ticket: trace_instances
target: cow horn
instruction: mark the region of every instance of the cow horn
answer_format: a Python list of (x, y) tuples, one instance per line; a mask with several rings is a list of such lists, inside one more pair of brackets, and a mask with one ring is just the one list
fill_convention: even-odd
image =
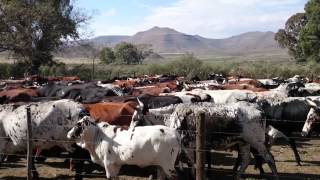
[(141, 109), (142, 108), (144, 107), (143, 101), (142, 103), (138, 97), (137, 96), (137, 101)]
[(313, 108), (318, 108), (317, 104), (309, 98), (306, 98), (306, 100), (307, 104)]

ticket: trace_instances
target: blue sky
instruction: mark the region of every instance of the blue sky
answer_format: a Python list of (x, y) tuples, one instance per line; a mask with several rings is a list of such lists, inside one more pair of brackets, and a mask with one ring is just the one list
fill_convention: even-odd
[(224, 38), (250, 31), (276, 31), (280, 28), (283, 28), (285, 22), (290, 16), (298, 12), (303, 12), (304, 5), (309, 0), (76, 0), (75, 2), (77, 7), (85, 10), (92, 17), (86, 29), (88, 32), (92, 32), (92, 36), (109, 35), (132, 35), (137, 32), (146, 30), (156, 26), (165, 27), (169, 27), (188, 34), (197, 34), (205, 37), (214, 38)]

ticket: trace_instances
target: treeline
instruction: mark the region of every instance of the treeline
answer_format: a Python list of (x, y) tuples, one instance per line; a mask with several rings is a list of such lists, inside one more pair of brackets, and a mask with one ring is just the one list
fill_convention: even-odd
[[(240, 75), (245, 77), (258, 78), (268, 78), (279, 77), (288, 78), (297, 74), (311, 78), (317, 78), (320, 74), (320, 64), (316, 63), (298, 64), (291, 62), (243, 62), (239, 63), (233, 62), (204, 62), (196, 58), (190, 53), (168, 63), (161, 64), (157, 63), (151, 64), (127, 65), (110, 65), (98, 64), (93, 73), (91, 65), (68, 65), (60, 63), (53, 66), (40, 66), (40, 74), (43, 76), (78, 76), (84, 80), (109, 80), (115, 77), (132, 77), (142, 75), (171, 74), (182, 75), (188, 79), (197, 76), (204, 81), (210, 73), (217, 73), (231, 76), (236, 75)], [(16, 64), (0, 64), (0, 77), (2, 80), (11, 76), (18, 77), (23, 77), (23, 66)]]
[(133, 64), (142, 64), (143, 60), (147, 57), (153, 54), (155, 54), (148, 46), (140, 45), (135, 45), (130, 43), (124, 42), (120, 42), (122, 43), (117, 44), (113, 49), (109, 47), (106, 47), (102, 49), (99, 53), (99, 58), (102, 63), (109, 64), (124, 64), (128, 65)]

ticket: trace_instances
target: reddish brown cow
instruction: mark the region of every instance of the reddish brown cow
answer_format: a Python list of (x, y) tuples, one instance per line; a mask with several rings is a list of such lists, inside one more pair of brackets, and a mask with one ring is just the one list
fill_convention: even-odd
[(6, 90), (13, 89), (22, 88), (26, 82), (25, 80), (3, 80), (5, 81), (1, 81), (6, 84), (5, 88)]
[(155, 84), (151, 84), (160, 88), (168, 88), (172, 91), (177, 91), (179, 86), (179, 82), (176, 80), (171, 80), (173, 81), (164, 82)]
[(14, 89), (1, 91), (0, 93), (0, 97), (3, 102), (2, 103), (14, 102), (23, 101), (29, 101), (31, 97), (38, 97), (38, 94), (36, 90), (34, 89), (30, 89), (20, 88), (18, 89)]
[(106, 103), (86, 104), (84, 105), (85, 109), (89, 112), (91, 117), (95, 119), (98, 123), (100, 121), (107, 122), (113, 125), (117, 125), (127, 127), (130, 125), (132, 116), (134, 112), (137, 105), (135, 102), (129, 101), (130, 102), (122, 103)]
[(119, 86), (121, 88), (131, 88), (135, 86), (136, 86), (137, 82), (137, 80), (116, 80), (111, 84)]

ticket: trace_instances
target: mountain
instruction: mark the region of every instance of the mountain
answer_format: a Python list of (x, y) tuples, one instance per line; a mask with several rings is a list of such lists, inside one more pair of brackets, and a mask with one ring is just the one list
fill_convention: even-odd
[(136, 44), (151, 44), (154, 51), (161, 53), (172, 53), (189, 52), (194, 51), (192, 52), (197, 52), (201, 50), (201, 49), (205, 49), (208, 47), (207, 46), (206, 42), (195, 36), (184, 34), (169, 28), (163, 28), (155, 27), (151, 29), (146, 31), (136, 33), (136, 34), (131, 37), (127, 39), (127, 41)]
[(276, 41), (274, 39), (275, 33), (274, 33), (270, 31), (266, 32), (249, 32), (228, 38), (224, 39), (220, 39), (220, 48), (224, 50), (226, 52), (256, 52), (263, 51), (261, 52), (274, 51), (287, 51), (285, 50), (280, 48)]
[(89, 41), (91, 41), (95, 43), (95, 45), (100, 46), (104, 46), (102, 47), (109, 46), (114, 46), (122, 41), (124, 41), (130, 37), (131, 36), (120, 36), (114, 35), (116, 36), (99, 36), (94, 38)]
[(274, 38), (275, 33), (269, 31), (267, 32), (249, 32), (223, 39), (213, 39), (207, 38), (197, 35), (191, 35), (179, 32), (170, 28), (154, 27), (148, 30), (139, 32), (131, 36), (100, 36), (86, 41), (88, 41), (93, 43), (96, 47), (100, 48), (108, 46), (109, 47), (113, 47), (122, 41), (137, 44), (151, 45), (151, 47), (156, 53), (165, 54), (176, 54), (189, 52), (198, 55), (237, 55), (246, 56), (253, 53), (266, 54), (271, 53), (282, 54), (286, 54), (286, 50), (280, 48)]

